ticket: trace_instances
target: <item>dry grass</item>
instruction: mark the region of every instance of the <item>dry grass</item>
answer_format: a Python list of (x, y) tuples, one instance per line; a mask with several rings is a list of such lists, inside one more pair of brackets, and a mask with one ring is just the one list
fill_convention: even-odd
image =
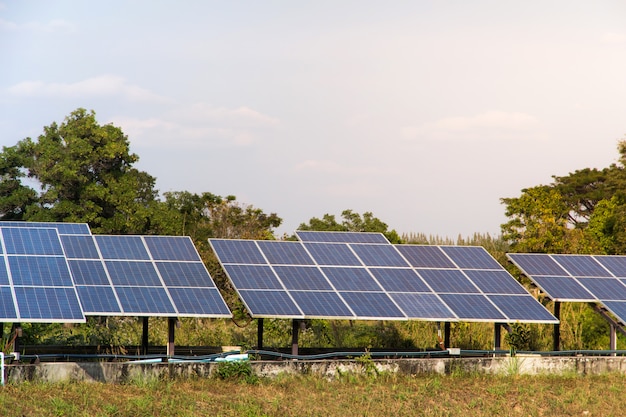
[(285, 376), (270, 380), (260, 380), (254, 384), (237, 381), (209, 379), (162, 381), (155, 380), (141, 381), (123, 385), (91, 383), (62, 383), (56, 384), (28, 383), (0, 387), (0, 415), (29, 416), (299, 416), (471, 416), (623, 416), (623, 401), (626, 376), (612, 374), (600, 376), (524, 376), (450, 375), (398, 376), (392, 375), (364, 376), (346, 375), (330, 380), (314, 376)]

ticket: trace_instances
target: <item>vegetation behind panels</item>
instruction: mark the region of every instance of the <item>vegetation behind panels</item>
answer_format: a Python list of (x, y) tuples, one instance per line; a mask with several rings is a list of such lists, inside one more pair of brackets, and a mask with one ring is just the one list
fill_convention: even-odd
[[(167, 192), (160, 196), (152, 176), (133, 167), (140, 157), (130, 151), (129, 140), (119, 127), (99, 124), (93, 111), (76, 109), (61, 124), (51, 123), (37, 139), (26, 138), (9, 147), (5, 146), (0, 154), (0, 220), (87, 222), (94, 233), (181, 235), (190, 235), (235, 316), (235, 323), (214, 319), (183, 319), (176, 343), (186, 345), (232, 345), (251, 346), (256, 343), (256, 329), (225, 277), (208, 245), (208, 238), (276, 239), (274, 231), (283, 221), (278, 215), (237, 201), (235, 196), (219, 196), (209, 192), (197, 194), (186, 191)], [(502, 236), (476, 235), (466, 238), (452, 239), (413, 233), (400, 235), (369, 212), (361, 214), (348, 210), (342, 211), (340, 220), (330, 213), (301, 224), (300, 230), (369, 231), (384, 233), (392, 243), (482, 245), (532, 292), (538, 293), (506, 260), (505, 252), (626, 254), (626, 140), (618, 144), (619, 162), (603, 169), (585, 168), (561, 177), (554, 175), (552, 183), (524, 189), (519, 197), (501, 199), (509, 221), (502, 225)], [(301, 347), (428, 348), (438, 346), (435, 322), (350, 322), (335, 320), (310, 320), (300, 338)], [(139, 344), (141, 323), (136, 318), (117, 318), (99, 319), (91, 317), (85, 325), (64, 326), (59, 324), (23, 324), (26, 343), (68, 344), (73, 345), (89, 344), (110, 347)], [(561, 311), (561, 345), (563, 349), (603, 349), (608, 347), (609, 326), (585, 304), (565, 303)], [(493, 325), (481, 323), (453, 323), (452, 338), (456, 346), (469, 349), (487, 349), (492, 347)], [(517, 348), (549, 351), (552, 343), (552, 328), (548, 325), (519, 325), (515, 331)], [(265, 320), (265, 346), (288, 347), (291, 341), (291, 323), (285, 320)], [(150, 325), (149, 344), (165, 344), (167, 332), (165, 320), (153, 319)], [(626, 340), (619, 338), (618, 349), (626, 349)], [(550, 300), (541, 300), (550, 308)]]

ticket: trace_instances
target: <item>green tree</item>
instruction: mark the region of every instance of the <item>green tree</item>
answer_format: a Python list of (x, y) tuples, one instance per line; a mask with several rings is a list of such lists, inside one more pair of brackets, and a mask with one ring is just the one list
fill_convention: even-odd
[(308, 224), (301, 223), (297, 229), (301, 230), (332, 231), (369, 232), (376, 232), (384, 234), (391, 243), (402, 243), (400, 236), (395, 230), (388, 230), (388, 225), (373, 215), (372, 212), (366, 212), (361, 215), (349, 209), (341, 212), (342, 221), (338, 222), (333, 214), (325, 214), (321, 219), (314, 217), (309, 220)]
[[(44, 128), (44, 133), (35, 140), (28, 138), (22, 140), (12, 147), (4, 147), (1, 156), (0, 213), (1, 219), (11, 219), (39, 221), (87, 222), (95, 233), (139, 233), (162, 232), (168, 225), (155, 224), (158, 219), (167, 219), (165, 215), (154, 215), (164, 209), (157, 197), (158, 193), (154, 188), (155, 178), (133, 167), (139, 158), (136, 154), (130, 152), (128, 139), (121, 129), (110, 124), (101, 125), (96, 121), (95, 112), (78, 109), (69, 115), (61, 125), (54, 123)], [(32, 186), (24, 183), (26, 178)]]

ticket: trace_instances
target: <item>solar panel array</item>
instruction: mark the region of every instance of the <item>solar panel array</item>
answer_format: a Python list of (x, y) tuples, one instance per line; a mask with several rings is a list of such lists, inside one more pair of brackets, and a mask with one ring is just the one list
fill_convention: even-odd
[(507, 254), (508, 258), (544, 292), (554, 301), (569, 302), (599, 302), (624, 323), (626, 323), (626, 256), (592, 255), (536, 254)]
[(331, 232), (306, 232), (298, 231), (299, 242), (209, 239), (220, 262), (252, 317), (404, 320), (415, 319), (438, 321), (532, 322), (557, 323), (557, 319), (536, 300), (481, 247), (391, 245), (382, 234), (370, 234)]
[[(49, 304), (58, 299), (60, 314), (38, 317), (42, 321), (69, 321), (66, 315), (80, 313), (81, 322), (85, 320), (84, 315), (145, 316), (230, 317), (231, 313), (210, 276), (189, 237), (167, 236), (132, 236), (92, 235), (86, 224), (62, 223), (1, 222), (0, 227), (2, 231), (5, 263), (13, 268), (4, 273), (0, 269), (0, 307), (6, 312), (0, 320), (13, 321), (22, 318), (26, 321), (36, 321), (37, 317), (19, 315), (8, 301), (8, 294), (15, 293), (19, 297), (24, 286), (30, 291), (23, 298), (26, 307), (48, 300)], [(75, 302), (64, 304), (59, 294), (55, 300), (43, 292), (50, 287), (74, 295)], [(60, 271), (56, 274), (45, 273), (54, 266)], [(28, 238), (32, 235), (46, 237), (42, 239)], [(13, 252), (20, 256), (19, 260), (14, 260)], [(63, 279), (55, 278), (60, 273)], [(35, 249), (28, 249), (35, 244)]]

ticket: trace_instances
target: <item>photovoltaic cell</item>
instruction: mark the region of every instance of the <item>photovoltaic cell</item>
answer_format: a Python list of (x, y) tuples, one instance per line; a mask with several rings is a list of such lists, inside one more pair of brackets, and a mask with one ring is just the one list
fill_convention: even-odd
[(55, 257), (41, 256), (37, 257), (15, 256), (9, 256), (8, 259), (14, 286), (22, 286), (73, 287), (74, 285), (65, 258), (61, 257)]
[(442, 246), (441, 248), (452, 260), (459, 268), (466, 269), (502, 269), (502, 267), (484, 248), (475, 246)]
[(403, 268), (373, 268), (369, 270), (375, 277), (381, 286), (388, 292), (431, 292), (430, 288), (423, 281), (416, 273), (413, 269)]
[(108, 313), (112, 314), (117, 313), (121, 313), (122, 311), (118, 303), (112, 287), (108, 286), (87, 286), (77, 285), (77, 291), (84, 310), (85, 314), (95, 314)]
[(119, 236), (107, 235), (95, 235), (96, 242), (104, 259), (150, 260), (150, 258), (142, 239), (140, 236), (123, 235)]
[(416, 269), (418, 273), (431, 288), (437, 293), (478, 293), (479, 291), (477, 287), (459, 270), (449, 270), (427, 269)]
[(289, 266), (278, 265), (273, 268), (287, 290), (309, 290), (313, 291), (318, 290), (332, 290), (331, 285), (318, 268), (306, 266)]
[(251, 315), (254, 317), (258, 316), (294, 318), (303, 317), (302, 313), (294, 303), (285, 291), (257, 290), (240, 290), (239, 294), (246, 305)]
[(477, 294), (440, 294), (440, 296), (443, 300), (458, 317), (461, 320), (466, 320), (503, 321), (508, 319), (500, 312), (496, 308), (488, 299), (481, 295)]
[(595, 261), (596, 260), (612, 273), (615, 277), (626, 277), (626, 256), (594, 256)]
[(234, 240), (210, 239), (209, 241), (215, 253), (222, 263), (251, 264), (265, 264), (267, 263), (265, 259), (257, 246), (255, 241), (249, 240)]
[(269, 266), (253, 265), (238, 265), (232, 264), (223, 266), (236, 288), (243, 289), (284, 289)]
[(84, 315), (80, 305), (74, 288), (48, 287), (27, 287), (15, 286), (15, 293), (20, 313), (20, 320), (29, 321), (84, 321)]
[(334, 232), (330, 231), (326, 232), (322, 231), (301, 231), (299, 230), (294, 233), (301, 241), (308, 242), (337, 243), (376, 243), (389, 244), (389, 242), (385, 236), (381, 233), (363, 232)]
[(76, 235), (62, 235), (60, 237), (64, 251), (67, 258), (76, 259), (101, 259), (99, 254), (92, 236)]
[(132, 313), (137, 315), (150, 314), (154, 314), (171, 316), (177, 313), (165, 290), (163, 287), (132, 287), (118, 286), (116, 290), (124, 311), (127, 313)]
[(153, 260), (176, 261), (189, 261), (202, 262), (193, 243), (189, 237), (177, 236), (143, 236)]
[(330, 243), (304, 243), (305, 247), (316, 261), (318, 265), (356, 266), (362, 266), (362, 264), (346, 244)]
[(86, 223), (74, 223), (52, 222), (38, 222), (16, 221), (0, 221), (0, 227), (10, 227), (33, 228), (53, 228), (57, 229), (59, 235), (67, 235), (71, 234), (76, 235), (87, 235), (91, 234), (89, 227)]
[(7, 254), (26, 255), (42, 255), (63, 256), (63, 251), (57, 231), (53, 229), (19, 228), (12, 228), (2, 227), (1, 231)]
[(382, 289), (369, 274), (366, 269), (360, 268), (344, 268), (322, 267), (322, 271), (330, 281), (336, 290), (341, 291), (381, 291)]
[(488, 298), (512, 320), (523, 322), (526, 321), (536, 321), (549, 320), (552, 318), (552, 314), (536, 300), (531, 295), (489, 295)]
[(588, 277), (611, 277), (611, 274), (590, 256), (580, 255), (552, 255), (550, 256), (573, 276)]
[(6, 286), (0, 286), (0, 319), (17, 319), (17, 314), (15, 308), (15, 303), (12, 292), (10, 287)]
[(180, 314), (191, 315), (213, 315), (220, 314), (226, 316), (230, 316), (230, 312), (217, 288), (170, 288), (169, 291), (174, 302)]
[(527, 295), (528, 293), (523, 286), (513, 279), (509, 273), (503, 270), (470, 270), (463, 271), (481, 291), (485, 293), (496, 294), (512, 294)]
[(205, 267), (201, 262), (155, 262), (157, 268), (164, 282), (167, 287), (180, 287), (213, 288), (215, 285)]
[(121, 260), (123, 261), (111, 260), (104, 263), (114, 286), (139, 286), (143, 287), (150, 286), (162, 286), (159, 277), (152, 263), (150, 262)]
[(405, 267), (409, 266), (407, 262), (393, 246), (388, 244), (387, 245), (377, 244), (361, 244), (351, 246), (352, 249), (366, 266), (390, 266)]
[(387, 294), (380, 292), (340, 292), (341, 296), (358, 317), (364, 318), (369, 317), (373, 318), (386, 317), (390, 319), (397, 318), (405, 318), (405, 316), (393, 302)]
[(578, 282), (593, 294), (598, 300), (619, 300), (626, 301), (626, 287), (620, 280), (612, 278), (577, 278)]
[(69, 260), (69, 265), (75, 285), (110, 285), (108, 277), (103, 264), (100, 260), (82, 260)]
[(415, 245), (394, 245), (397, 250), (410, 262), (411, 266), (419, 268), (455, 268), (455, 266), (443, 251), (437, 246)]
[(354, 318), (355, 316), (341, 299), (337, 293), (333, 292), (311, 291), (291, 291), (290, 294), (303, 312), (305, 316), (315, 318), (337, 317)]
[(518, 253), (514, 254), (507, 254), (507, 257), (530, 277), (539, 276), (570, 276), (567, 272), (548, 255), (544, 254), (521, 254)]
[(422, 318), (445, 321), (456, 320), (455, 316), (448, 308), (435, 294), (429, 293), (390, 293), (392, 298), (405, 313), (410, 318)]
[(304, 248), (300, 242), (289, 242), (267, 241), (257, 241), (258, 244), (270, 264), (307, 265), (314, 265), (314, 262)]
[(553, 300), (558, 301), (582, 302), (589, 301), (594, 301), (596, 298), (577, 281), (569, 277), (536, 276), (531, 278), (536, 284), (540, 288)]
[(626, 324), (626, 301), (619, 301), (601, 300), (602, 304), (614, 315), (623, 323)]

